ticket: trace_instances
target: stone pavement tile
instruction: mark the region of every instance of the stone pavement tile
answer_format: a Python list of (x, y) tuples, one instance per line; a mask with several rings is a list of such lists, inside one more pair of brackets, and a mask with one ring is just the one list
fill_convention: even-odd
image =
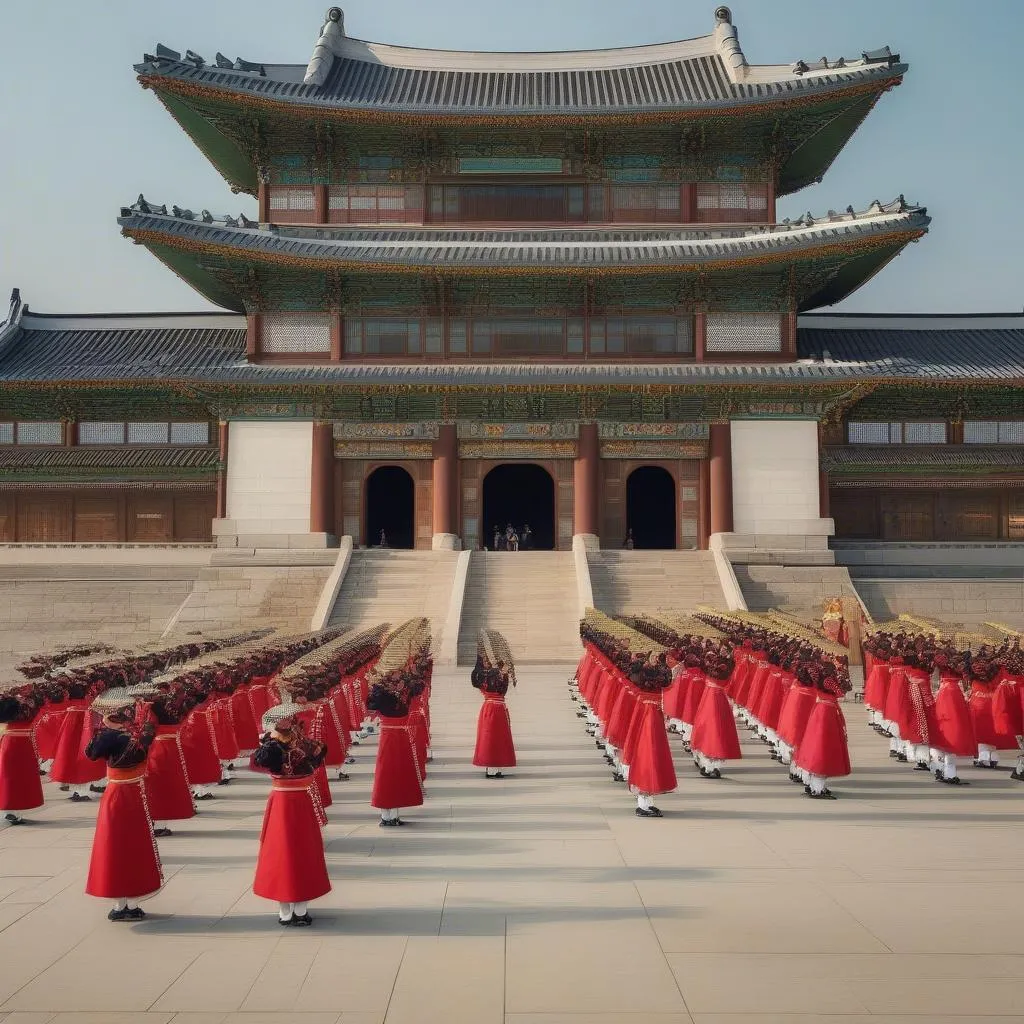
[(286, 1018), (279, 1012), (244, 1012), (230, 1013), (225, 1016), (220, 1024), (281, 1024), (284, 1019), (294, 1020), (298, 1024), (338, 1024), (339, 1014), (334, 1011), (307, 1013), (303, 1012), (289, 1013)]
[(895, 952), (1001, 953), (1007, 949), (1006, 935), (1017, 932), (1021, 918), (1022, 902), (1019, 885), (951, 880), (945, 882), (839, 884), (826, 885), (828, 892)]
[(74, 888), (80, 890), (85, 883), (81, 867), (75, 866), (59, 872), (55, 875), (40, 879), (35, 879), (33, 884), (27, 884), (17, 889), (4, 899), (4, 904), (39, 904), (44, 903), (68, 889)]
[(241, 1006), (241, 1013), (253, 1011), (273, 1012), (283, 1012), (298, 1008), (298, 995), (320, 948), (320, 943), (314, 940), (297, 943), (281, 943), (264, 966)]
[(445, 937), (411, 937), (406, 949), (386, 1014), (385, 1024), (502, 1024), (504, 1012), (505, 937), (475, 938)]
[(734, 882), (730, 884), (660, 881), (637, 881), (637, 886), (663, 950), (672, 952), (854, 953), (886, 951), (886, 947), (830, 896), (812, 883), (799, 881), (770, 883)]
[(0, 1005), (39, 974), (56, 962), (102, 925), (111, 927), (105, 919), (105, 909), (100, 913), (100, 904), (78, 892), (64, 892), (44, 904), (34, 907), (14, 925), (0, 932)]
[(989, 1015), (1004, 1014), (1024, 1015), (1024, 982), (1019, 978), (970, 978), (956, 977), (922, 981), (915, 978), (859, 983), (856, 987), (859, 996), (873, 1013), (942, 1014), (989, 1019)]
[(768, 956), (745, 954), (689, 954), (671, 953), (666, 955), (688, 1009), (695, 1018), (702, 1013), (744, 1013), (835, 1014), (868, 1012), (867, 1005), (858, 998), (855, 985), (823, 972), (822, 965), (843, 957), (811, 957), (795, 955)]
[(543, 917), (535, 922), (527, 916), (509, 920), (507, 944), (506, 1009), (507, 1013), (574, 1012), (587, 1015), (599, 1012), (669, 1013), (687, 1010), (648, 920), (625, 917), (607, 923), (589, 922), (560, 923)]
[(126, 1013), (114, 1012), (69, 1011), (57, 1013), (49, 1024), (169, 1024), (172, 1016), (170, 1013), (146, 1012), (130, 1012)]
[(175, 1013), (172, 1017), (170, 1024), (223, 1024), (228, 1014), (221, 1012), (205, 1012), (201, 1011), (197, 1012), (186, 1011), (186, 1012)]
[[(155, 957), (146, 942), (131, 934), (131, 928), (121, 927), (120, 935), (111, 924), (109, 932), (98, 934), (78, 945), (36, 976), (2, 1005), (4, 1009), (64, 1011), (145, 1011), (193, 961), (203, 949), (203, 942), (193, 939), (167, 938), (161, 944), (160, 955)], [(111, 964), (117, 964), (116, 974), (111, 973)]]
[(812, 1017), (802, 1013), (737, 1013), (694, 1013), (693, 1024), (975, 1024), (979, 1022), (986, 1024), (1023, 1024), (1024, 1015), (975, 1017), (972, 1013), (965, 1016), (931, 1015), (925, 1016), (882, 1013), (878, 1014), (816, 1014)]
[(318, 1011), (377, 1013), (384, 1016), (407, 944), (406, 936), (344, 935), (320, 935), (318, 952), (298, 993), (296, 1004), (304, 1013)]
[(56, 1016), (54, 1013), (50, 1012), (15, 1011), (10, 1013), (0, 1013), (0, 1020), (5, 1024), (50, 1024)]
[[(624, 804), (613, 818), (609, 812), (610, 823), (624, 860), (631, 867), (666, 866), (699, 871), (713, 878), (718, 871), (729, 868), (785, 868), (790, 866), (776, 851), (763, 843), (745, 824), (717, 823), (710, 829), (704, 825), (698, 828), (684, 817), (647, 820), (636, 818), (628, 795), (623, 794)], [(712, 833), (715, 842), (708, 843)]]
[(511, 1013), (505, 1015), (505, 1024), (694, 1024), (691, 1016), (685, 1012), (667, 1013), (604, 1013), (595, 1012), (584, 1015), (577, 1013), (531, 1013), (527, 1014)]
[(238, 1010), (273, 952), (278, 936), (271, 938), (234, 938), (202, 953), (194, 960), (153, 1005), (154, 1010)]

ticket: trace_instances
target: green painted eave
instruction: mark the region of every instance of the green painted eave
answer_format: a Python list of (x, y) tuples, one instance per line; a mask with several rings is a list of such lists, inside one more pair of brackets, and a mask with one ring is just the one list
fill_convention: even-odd
[(241, 146), (220, 131), (211, 120), (201, 114), (174, 94), (163, 89), (154, 89), (156, 93), (169, 112), (202, 152), (218, 170), (235, 192), (243, 192), (256, 196), (258, 189), (258, 180), (254, 162)]

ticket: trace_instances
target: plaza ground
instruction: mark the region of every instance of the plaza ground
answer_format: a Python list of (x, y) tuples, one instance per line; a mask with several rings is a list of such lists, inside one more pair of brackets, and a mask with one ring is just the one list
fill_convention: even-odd
[(278, 1024), (459, 1024), (868, 1024), (1024, 1021), (1024, 962), (1018, 933), (1024, 910), (1020, 868), (1024, 789), (1004, 771), (963, 770), (971, 786), (955, 790), (887, 759), (887, 743), (867, 728), (862, 705), (846, 704), (855, 775), (836, 784), (837, 803), (808, 801), (758, 742), (744, 741), (744, 758), (719, 782), (701, 780), (675, 739), (680, 789), (660, 799), (664, 820), (640, 820), (577, 719), (565, 683), (571, 666), (523, 667), (509, 702), (521, 763), (510, 779), (489, 782), (470, 763), (479, 695), (469, 687), (468, 670), (438, 669), (433, 700), (435, 751), (425, 807), (407, 812), (408, 828), (381, 831), (368, 804), (374, 741), (360, 745), (350, 782), (336, 782), (325, 839), (334, 892), (313, 906), (312, 930), (279, 929), (274, 907), (250, 894), (267, 779), (244, 772), (160, 845), (168, 884), (147, 906), (148, 920), (134, 927), (106, 922), (107, 904), (82, 894), (97, 805), (69, 803), (51, 784), (33, 825), (0, 831), (0, 1020), (7, 1024)]

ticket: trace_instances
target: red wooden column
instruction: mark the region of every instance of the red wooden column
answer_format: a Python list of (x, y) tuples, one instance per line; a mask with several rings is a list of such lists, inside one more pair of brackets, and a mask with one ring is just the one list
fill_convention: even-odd
[(333, 427), (332, 423), (314, 422), (312, 429), (311, 502), (310, 511), (310, 532), (315, 533), (324, 533), (331, 534), (335, 533), (334, 498), (334, 474)]
[(258, 358), (260, 351), (260, 315), (257, 313), (252, 313), (247, 315), (247, 329), (246, 350), (247, 360), (251, 362)]
[(700, 550), (707, 550), (709, 546), (710, 530), (710, 460), (706, 458), (700, 460), (699, 473), (698, 538), (698, 542)]
[(216, 518), (223, 519), (227, 517), (226, 505), (229, 423), (221, 421), (218, 425), (219, 460), (216, 487)]
[(830, 518), (829, 476), (827, 471), (819, 470), (819, 516), (824, 519)]
[(709, 524), (710, 534), (733, 532), (732, 466), (731, 461), (731, 432), (730, 423), (710, 424), (709, 481)]
[(433, 448), (433, 535), (457, 535), (457, 510), (456, 497), (458, 487), (457, 483), (458, 449), (456, 428), (454, 424), (440, 424), (438, 436)]
[(580, 424), (577, 458), (574, 464), (574, 535), (586, 534), (595, 536), (600, 535), (598, 510), (600, 452), (597, 423)]
[(704, 362), (706, 358), (707, 322), (707, 314), (705, 310), (697, 310), (694, 314), (694, 356), (696, 362)]
[(258, 221), (263, 224), (269, 223), (270, 219), (269, 186), (266, 182), (261, 181), (258, 186)]

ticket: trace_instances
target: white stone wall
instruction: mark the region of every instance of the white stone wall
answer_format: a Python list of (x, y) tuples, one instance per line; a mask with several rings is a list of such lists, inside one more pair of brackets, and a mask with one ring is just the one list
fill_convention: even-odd
[(310, 527), (312, 454), (312, 423), (307, 421), (231, 422), (229, 429), (227, 483), (227, 516), (237, 534), (308, 534)]
[(731, 422), (734, 525), (734, 533), (748, 535), (774, 535), (821, 534), (832, 520), (820, 520), (819, 483), (818, 427), (815, 421), (791, 420), (740, 420)]

